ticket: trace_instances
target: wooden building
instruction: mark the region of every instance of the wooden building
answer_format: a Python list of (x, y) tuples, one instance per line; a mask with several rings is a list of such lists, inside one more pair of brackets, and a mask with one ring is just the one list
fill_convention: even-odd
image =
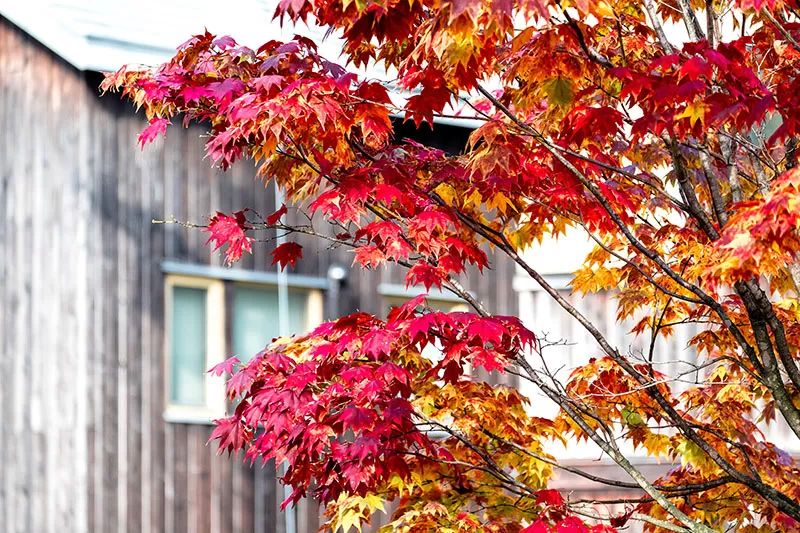
[[(317, 507), (308, 502), (286, 518), (277, 511), (283, 495), (272, 468), (255, 468), (216, 453), (214, 445), (206, 445), (211, 429), (208, 421), (224, 409), (221, 385), (203, 372), (210, 364), (232, 353), (244, 353), (278, 333), (281, 326), (293, 328), (356, 309), (377, 313), (409, 295), (403, 288), (401, 271), (350, 271), (351, 254), (306, 240), (303, 260), (286, 278), (288, 293), (278, 291), (279, 276), (270, 265), (268, 244), (259, 245), (235, 269), (222, 268), (220, 254), (211, 252), (201, 231), (150, 223), (164, 218), (201, 222), (211, 213), (250, 207), (267, 214), (275, 209), (275, 192), (254, 178), (253, 165), (244, 163), (221, 175), (203, 159), (202, 128), (172, 129), (164, 140), (140, 152), (135, 143), (144, 119), (116, 97), (98, 95), (99, 74), (76, 58), (75, 48), (39, 42), (25, 23), (0, 16), (0, 379), (0, 530), (10, 533), (91, 532), (269, 532), (310, 533), (317, 530)], [(499, 313), (515, 314), (517, 302), (510, 288), (514, 270), (509, 263), (497, 263), (489, 276), (471, 276), (469, 287)], [(466, 131), (442, 126), (423, 140), (451, 148), (463, 145)], [(327, 275), (332, 265), (344, 266), (344, 280)], [(288, 317), (275, 311), (282, 297)], [(37, 37), (45, 42), (54, 36), (46, 31)], [(0, 15), (14, 12), (0, 4)], [(191, 357), (202, 352), (206, 360)]]

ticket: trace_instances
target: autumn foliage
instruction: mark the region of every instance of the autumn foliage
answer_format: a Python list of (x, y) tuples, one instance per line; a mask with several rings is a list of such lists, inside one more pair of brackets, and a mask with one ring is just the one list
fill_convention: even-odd
[[(105, 78), (104, 89), (117, 90), (143, 108), (149, 121), (139, 140), (144, 145), (166, 132), (173, 122), (199, 121), (208, 127), (207, 157), (224, 169), (243, 158), (254, 159), (264, 180), (275, 180), (292, 203), (290, 209), (306, 209), (316, 226), (292, 227), (283, 222), (286, 208), (270, 215), (247, 210), (211, 216), (205, 229), (214, 248), (223, 248), (228, 263), (251, 251), (256, 231), (276, 230), (287, 237), (308, 232), (353, 251), (354, 264), (376, 269), (389, 262), (406, 267), (408, 285), (450, 289), (472, 306), (472, 312), (444, 313), (430, 309), (422, 297), (396, 308), (384, 319), (357, 312), (317, 327), (314, 332), (278, 340), (245, 365), (230, 359), (213, 370), (229, 375), (228, 394), (235, 408), (229, 417), (218, 421), (213, 436), (224, 450), (288, 464), (283, 481), (294, 489), (287, 503), (312, 494), (325, 504), (330, 527), (358, 527), (391, 500), (396, 505), (388, 531), (607, 532), (639, 520), (651, 531), (800, 531), (800, 463), (780, 447), (796, 445), (800, 437), (800, 170), (797, 170), (797, 136), (800, 135), (800, 5), (793, 0), (281, 0), (276, 16), (297, 21), (314, 20), (344, 38), (344, 67), (319, 55), (315, 44), (303, 37), (287, 42), (269, 41), (254, 51), (229, 38), (200, 33), (182, 45), (170, 62), (152, 70), (123, 69)], [(491, 266), (489, 253), (510, 257), (596, 340), (590, 363), (574, 370), (565, 383), (548, 372), (545, 346), (517, 318), (493, 315), (457, 281), (466, 269)], [(634, 353), (613, 344), (526, 260), (525, 250), (543, 239), (580, 231), (595, 243), (571, 285), (576, 293), (611, 291), (618, 300), (619, 323), (633, 321), (633, 333), (647, 339), (670, 336), (678, 327), (695, 327), (690, 344), (699, 356), (689, 379), (654, 365), (651, 353)], [(597, 515), (597, 507), (547, 488), (558, 463), (547, 451), (548, 442), (589, 439), (630, 475), (624, 486), (640, 487), (643, 495), (612, 517)], [(393, 137), (392, 116), (432, 123), (439, 115), (462, 116), (479, 122), (464, 153), (457, 156)], [(561, 406), (552, 421), (534, 417), (516, 388), (492, 385), (464, 369), (514, 373)], [(674, 466), (663, 479), (646, 479), (624, 452), (626, 443)], [(392, 86), (359, 77), (351, 68), (374, 62), (397, 74)], [(301, 260), (302, 247), (289, 240), (273, 250), (273, 261), (284, 268)], [(794, 443), (770, 442), (763, 431), (770, 424), (786, 425)], [(432, 345), (444, 355), (433, 361), (423, 353)]]

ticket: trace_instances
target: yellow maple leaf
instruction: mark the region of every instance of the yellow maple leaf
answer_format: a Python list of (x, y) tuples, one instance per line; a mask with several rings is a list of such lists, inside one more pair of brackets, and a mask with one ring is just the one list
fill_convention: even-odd
[(496, 193), (485, 203), (489, 209), (496, 209), (504, 215), (508, 213), (509, 207), (511, 210), (515, 210), (514, 205), (508, 197), (502, 193)]
[(689, 119), (690, 124), (693, 128), (698, 122), (704, 126), (704, 120), (708, 107), (705, 103), (699, 100), (696, 100), (686, 105), (685, 109), (679, 114), (674, 116), (677, 119), (685, 118)]
[(450, 206), (454, 206), (455, 201), (457, 194), (454, 188), (450, 185), (445, 183), (441, 183), (434, 189), (434, 193), (436, 193), (444, 202), (446, 204)]

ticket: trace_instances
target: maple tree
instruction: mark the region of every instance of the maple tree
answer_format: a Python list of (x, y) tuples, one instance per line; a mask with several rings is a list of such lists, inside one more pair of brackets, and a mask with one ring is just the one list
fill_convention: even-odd
[[(212, 433), (222, 451), (243, 451), (250, 461), (274, 459), (287, 465), (282, 481), (293, 489), (287, 505), (311, 493), (325, 505), (331, 529), (358, 527), (391, 500), (396, 506), (388, 531), (610, 532), (638, 519), (650, 531), (800, 531), (800, 464), (762, 432), (766, 424), (781, 423), (800, 439), (800, 177), (796, 154), (800, 112), (800, 3), (793, 0), (281, 0), (275, 16), (296, 21), (312, 20), (342, 36), (345, 67), (321, 57), (311, 40), (271, 41), (254, 50), (205, 32), (188, 40), (168, 63), (149, 70), (124, 68), (106, 78), (103, 89), (119, 91), (146, 111), (150, 123), (138, 139), (143, 145), (166, 132), (174, 119), (208, 125), (207, 156), (222, 169), (245, 157), (257, 162), (259, 177), (277, 182), (296, 209), (307, 209), (316, 225), (292, 226), (284, 222), (285, 207), (269, 216), (249, 210), (211, 216), (205, 229), (230, 263), (251, 250), (254, 232), (271, 229), (287, 237), (306, 232), (354, 250), (354, 263), (370, 269), (392, 262), (407, 268), (407, 284), (450, 289), (473, 307), (471, 313), (430, 310), (422, 296), (393, 309), (385, 319), (358, 312), (323, 324), (309, 333), (277, 340), (245, 365), (231, 359), (214, 368), (217, 374), (232, 374), (227, 387), (236, 409)], [(489, 253), (508, 256), (592, 336), (598, 347), (592, 359), (561, 383), (536, 361), (547, 358), (542, 342), (516, 318), (492, 314), (458, 282), (467, 267), (488, 268)], [(655, 339), (701, 324), (690, 343), (698, 355), (691, 384), (654, 366), (652, 353), (634, 354), (613, 343), (525, 259), (527, 247), (569, 231), (583, 231), (596, 245), (571, 283), (575, 293), (610, 291), (618, 297), (618, 321), (634, 320), (633, 334)], [(559, 462), (546, 451), (549, 441), (589, 439), (629, 475), (630, 481), (594, 480), (643, 491), (626, 513), (605, 518), (547, 486)], [(454, 155), (393, 137), (392, 116), (428, 124), (445, 114), (479, 121), (463, 154)], [(534, 417), (518, 390), (465, 375), (465, 365), (491, 372), (510, 372), (531, 383), (561, 408), (553, 420)], [(625, 454), (625, 442), (675, 467), (661, 479), (647, 479)], [(347, 70), (370, 62), (397, 73), (393, 89)], [(285, 268), (302, 258), (301, 245), (289, 241), (274, 249), (272, 261)], [(435, 362), (422, 353), (433, 344), (444, 356)]]

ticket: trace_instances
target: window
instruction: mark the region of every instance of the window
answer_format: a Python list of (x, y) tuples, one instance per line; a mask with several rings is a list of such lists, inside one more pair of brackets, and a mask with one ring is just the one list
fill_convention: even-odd
[(226, 405), (224, 378), (210, 375), (207, 370), (233, 354), (243, 361), (248, 361), (276, 337), (308, 331), (322, 320), (322, 291), (312, 287), (289, 287), (286, 293), (286, 313), (281, 314), (281, 296), (276, 283), (240, 282), (209, 277), (169, 274), (166, 279), (166, 400), (165, 419), (177, 422), (207, 422), (224, 414)]
[(221, 378), (208, 375), (206, 370), (225, 358), (224, 333), (225, 329), (224, 290), (223, 282), (217, 280), (179, 276), (168, 276), (166, 283), (166, 381), (167, 417), (186, 420), (206, 419), (225, 410), (224, 382)]

